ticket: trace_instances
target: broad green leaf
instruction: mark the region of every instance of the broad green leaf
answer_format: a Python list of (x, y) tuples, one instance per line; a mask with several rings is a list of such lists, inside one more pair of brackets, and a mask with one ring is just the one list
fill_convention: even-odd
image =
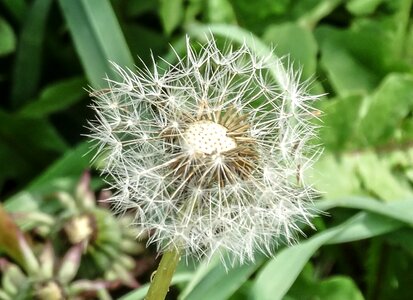
[(326, 25), (319, 26), (315, 31), (315, 35), (320, 45), (321, 53), (321, 65), (327, 74), (336, 93), (344, 95), (350, 92), (360, 91), (366, 93), (371, 92), (386, 74), (392, 71), (411, 71), (411, 64), (400, 59), (405, 47), (407, 27), (409, 23), (411, 0), (396, 0), (394, 1), (385, 1), (382, 6), (380, 17), (372, 18), (355, 18), (348, 29), (340, 29)]
[[(357, 162), (352, 155), (343, 155), (339, 157), (329, 153), (326, 153), (321, 156), (312, 169), (308, 171), (308, 175), (314, 183), (318, 190), (322, 191), (324, 197), (328, 199), (333, 199), (345, 196), (346, 195), (359, 195), (363, 194), (360, 179), (356, 176), (357, 166)], [(338, 175), (331, 175), (336, 174)]]
[(412, 0), (395, 0), (393, 1), (383, 1), (376, 13), (381, 17), (371, 18), (354, 18), (350, 29), (347, 33), (346, 41), (348, 42), (347, 46), (352, 49), (354, 54), (362, 60), (366, 62), (371, 69), (375, 70), (384, 75), (383, 71), (399, 71), (403, 69), (407, 71), (411, 69), (410, 62), (405, 63), (401, 58), (405, 47), (407, 30), (410, 23), (410, 12)]
[(74, 41), (76, 49), (88, 78), (94, 88), (101, 88), (105, 86), (104, 79), (105, 75), (112, 79), (120, 79), (111, 66), (109, 61), (112, 61), (123, 67), (127, 67), (132, 68), (134, 63), (125, 40), (123, 36), (115, 15), (108, 0), (80, 0), (76, 1), (68, 0), (58, 0), (70, 30), (71, 35)]
[(358, 146), (354, 140), (356, 131), (358, 127), (360, 118), (360, 113), (363, 102), (363, 97), (359, 95), (350, 95), (348, 96), (338, 97), (327, 101), (323, 101), (317, 106), (322, 112), (319, 133), (319, 135), (322, 141), (324, 147), (328, 150), (338, 153), (354, 148), (354, 146)]
[[(411, 27), (411, 16), (412, 0), (397, 0), (387, 3), (390, 9), (393, 13), (389, 18), (389, 20), (385, 19), (380, 23), (384, 28), (388, 26), (386, 22), (390, 23), (393, 30), (392, 35), (394, 35), (393, 38), (394, 49), (398, 60), (402, 55), (405, 50), (406, 46), (407, 34), (409, 27)], [(410, 71), (411, 65), (408, 61)]]
[(276, 1), (268, 0), (255, 1), (245, 0), (230, 0), (237, 18), (238, 23), (243, 25), (242, 27), (249, 31), (253, 32), (257, 34), (261, 34), (265, 29), (269, 25), (274, 23), (274, 20), (280, 19), (284, 14), (289, 12), (290, 6), (291, 8), (290, 0), (280, 0)]
[(333, 276), (323, 280), (319, 280), (316, 272), (310, 262), (305, 267), (284, 299), (286, 300), (313, 299), (329, 299), (344, 300), (351, 299), (360, 300), (364, 299), (360, 291), (352, 279), (346, 276)]
[(311, 299), (316, 291), (316, 287), (319, 283), (316, 276), (313, 264), (309, 261), (303, 268), (300, 274), (295, 281), (284, 298), (284, 300), (293, 300), (305, 298)]
[[(326, 73), (335, 92), (341, 96), (346, 96), (349, 94), (366, 93), (373, 90), (380, 80), (380, 75), (375, 72), (366, 65), (358, 56), (353, 54), (350, 48), (351, 44), (358, 43), (362, 39), (343, 31), (325, 26), (320, 26), (316, 31), (316, 37), (320, 44), (321, 56), (320, 64)], [(364, 41), (365, 45), (371, 41)]]
[(372, 152), (365, 152), (356, 156), (358, 166), (357, 170), (363, 184), (364, 189), (386, 201), (403, 200), (401, 199), (413, 198), (413, 194), (407, 182), (403, 182), (399, 180), (392, 174), (390, 169), (385, 162)]
[(15, 50), (16, 44), (16, 38), (14, 34), (13, 30), (9, 24), (4, 19), (0, 17), (0, 56), (3, 56), (13, 52)]
[(279, 57), (288, 56), (291, 60), (296, 68), (302, 68), (304, 78), (309, 78), (314, 75), (316, 68), (317, 43), (311, 31), (305, 28), (301, 27), (294, 23), (283, 23), (278, 25), (272, 25), (267, 28), (262, 37), (263, 41), (275, 47), (274, 51)]
[(236, 19), (234, 11), (231, 5), (228, 0), (209, 0), (207, 3), (207, 13), (208, 21), (212, 23), (236, 23)]
[(317, 288), (317, 292), (314, 296), (319, 299), (340, 300), (345, 300), (349, 299), (356, 300), (363, 300), (364, 298), (362, 294), (352, 279), (348, 277), (342, 276), (335, 276), (322, 281)]
[(357, 16), (370, 14), (374, 12), (377, 8), (384, 0), (351, 0), (346, 3), (346, 7), (348, 11), (350, 11), (353, 15), (357, 15)]
[[(308, 176), (311, 177), (317, 188), (322, 191), (325, 197), (332, 199), (349, 195), (364, 195), (371, 194), (377, 196), (382, 200), (389, 201), (400, 200), (408, 198), (413, 198), (413, 193), (409, 186), (408, 179), (401, 180), (392, 173), (390, 164), (386, 161), (386, 157), (379, 158), (375, 153), (368, 151), (342, 155), (338, 157), (328, 153), (322, 156), (315, 164), (313, 169), (308, 172)], [(339, 174), (339, 176), (331, 176), (331, 174)]]
[(288, 300), (311, 299), (326, 299), (345, 300), (349, 299), (360, 300), (364, 299), (363, 296), (357, 286), (351, 278), (346, 276), (336, 276), (328, 277), (323, 280), (318, 279), (317, 273), (310, 262), (304, 268), (297, 280), (291, 288), (287, 295), (282, 299)]
[(302, 26), (312, 30), (317, 24), (321, 20), (327, 16), (343, 2), (343, 0), (319, 0), (317, 1), (297, 1), (297, 10), (302, 12), (299, 15), (297, 22)]
[(33, 117), (45, 117), (50, 114), (59, 111), (61, 111), (85, 97), (86, 93), (84, 89), (87, 84), (85, 79), (77, 77), (75, 78), (67, 79), (51, 85), (45, 88), (38, 99), (32, 101), (22, 108), (19, 112), (20, 116)]
[(34, 97), (38, 88), (41, 72), (43, 42), (48, 14), (53, 0), (35, 0), (29, 9), (25, 18), (18, 42), (18, 45), (16, 57), (13, 73), (13, 84), (11, 88), (11, 97), (14, 107), (17, 107)]
[[(324, 231), (301, 243), (281, 250), (258, 274), (253, 287), (253, 298), (263, 300), (275, 300), (282, 299), (312, 255), (322, 246), (329, 243), (335, 243), (350, 240), (346, 233), (351, 232), (351, 240), (370, 238), (400, 228), (400, 224), (391, 219), (383, 218), (377, 218), (375, 222), (367, 213), (361, 212), (342, 224)], [(339, 235), (343, 233), (345, 237), (344, 241)]]
[(361, 119), (359, 131), (360, 139), (367, 145), (379, 145), (391, 141), (401, 122), (410, 113), (413, 108), (413, 76), (409, 74), (396, 74), (394, 73), (387, 76), (379, 87), (372, 96), (367, 98), (365, 112)]
[(383, 156), (383, 160), (387, 165), (389, 169), (395, 166), (396, 165), (401, 167), (403, 171), (413, 167), (412, 163), (411, 162), (413, 158), (413, 148), (408, 148), (410, 149), (401, 149), (390, 152)]
[(183, 0), (160, 0), (159, 14), (162, 22), (165, 33), (169, 35), (175, 30), (180, 23), (183, 16)]

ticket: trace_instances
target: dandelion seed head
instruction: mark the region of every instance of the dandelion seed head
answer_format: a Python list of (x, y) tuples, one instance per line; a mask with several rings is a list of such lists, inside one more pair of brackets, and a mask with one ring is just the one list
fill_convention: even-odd
[(191, 46), (188, 38), (185, 58), (177, 57), (177, 63), (162, 69), (155, 64), (152, 70), (148, 67), (133, 71), (113, 65), (123, 79), (120, 83), (108, 79), (109, 89), (92, 93), (95, 99), (96, 120), (90, 122), (91, 136), (104, 166), (103, 170), (115, 192), (112, 199), (117, 210), (135, 210), (135, 224), (150, 234), (148, 243), (156, 245), (160, 252), (172, 247), (179, 248), (186, 255), (210, 258), (213, 254), (231, 255), (234, 262), (253, 261), (256, 251), (271, 255), (279, 243), (290, 243), (295, 240), (302, 224), (309, 224), (314, 212), (312, 201), (315, 191), (304, 183), (303, 176), (316, 157), (317, 150), (309, 142), (317, 133), (311, 121), (311, 103), (318, 98), (305, 92), (307, 83), (300, 83), (298, 73), (274, 56), (258, 57), (245, 45), (220, 50), (212, 37), (197, 50)]

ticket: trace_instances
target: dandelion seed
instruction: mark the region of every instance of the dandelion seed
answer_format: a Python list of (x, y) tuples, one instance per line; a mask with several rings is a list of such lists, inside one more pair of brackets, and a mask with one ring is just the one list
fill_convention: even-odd
[(136, 209), (135, 224), (150, 233), (149, 243), (154, 243), (161, 252), (173, 247), (188, 255), (210, 258), (215, 253), (231, 255), (236, 262), (252, 261), (256, 252), (271, 254), (278, 243), (294, 241), (302, 223), (309, 224), (314, 211), (311, 205), (314, 192), (312, 187), (303, 184), (302, 175), (315, 158), (315, 150), (307, 143), (315, 134), (315, 128), (310, 121), (311, 103), (318, 98), (305, 93), (306, 84), (298, 84), (299, 75), (289, 67), (283, 67), (282, 61), (273, 57), (258, 58), (246, 45), (221, 51), (211, 37), (198, 51), (191, 47), (188, 38), (186, 58), (178, 58), (178, 63), (163, 70), (155, 65), (151, 72), (147, 67), (136, 72), (114, 66), (123, 78), (121, 82), (108, 81), (110, 86), (108, 90), (92, 92), (95, 98), (96, 121), (89, 123), (101, 159), (105, 162), (103, 172), (113, 179), (112, 187), (117, 191), (112, 200), (119, 210)]

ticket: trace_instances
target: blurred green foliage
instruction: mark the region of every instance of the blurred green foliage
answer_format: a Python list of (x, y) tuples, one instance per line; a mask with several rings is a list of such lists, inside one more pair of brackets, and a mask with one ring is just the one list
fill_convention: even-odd
[[(274, 55), (287, 56), (297, 70), (302, 68), (303, 80), (312, 79), (312, 92), (327, 95), (316, 105), (320, 112), (320, 137), (316, 142), (322, 144), (325, 150), (309, 178), (323, 193), (317, 205), (329, 214), (315, 220), (318, 232), (306, 231), (310, 237), (291, 247), (280, 249), (273, 259), (258, 257), (254, 264), (226, 271), (218, 261), (202, 262), (193, 269), (182, 265), (173, 282), (177, 284), (170, 298), (189, 299), (408, 299), (412, 299), (413, 263), (413, 50), (412, 0), (255, 0), (140, 0), (0, 0), (0, 88), (2, 92), (0, 111), (0, 196), (7, 211), (23, 211), (39, 209), (39, 198), (55, 189), (72, 189), (92, 157), (84, 138), (86, 121), (92, 118), (87, 91), (88, 86), (105, 87), (104, 76), (117, 79), (109, 61), (128, 67), (151, 64), (151, 55), (166, 57), (172, 64), (175, 56), (168, 44), (172, 44), (180, 55), (186, 33), (195, 41), (203, 41), (205, 33), (212, 32), (218, 39), (235, 43), (246, 41), (264, 54), (274, 48)], [(146, 291), (142, 287), (123, 299), (142, 299)]]

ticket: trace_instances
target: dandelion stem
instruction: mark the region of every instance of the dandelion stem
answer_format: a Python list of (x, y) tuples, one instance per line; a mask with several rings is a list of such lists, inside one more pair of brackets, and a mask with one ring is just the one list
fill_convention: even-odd
[(161, 260), (152, 282), (151, 283), (148, 293), (145, 300), (164, 300), (169, 290), (170, 283), (180, 258), (180, 254), (178, 250), (174, 249), (164, 253)]

